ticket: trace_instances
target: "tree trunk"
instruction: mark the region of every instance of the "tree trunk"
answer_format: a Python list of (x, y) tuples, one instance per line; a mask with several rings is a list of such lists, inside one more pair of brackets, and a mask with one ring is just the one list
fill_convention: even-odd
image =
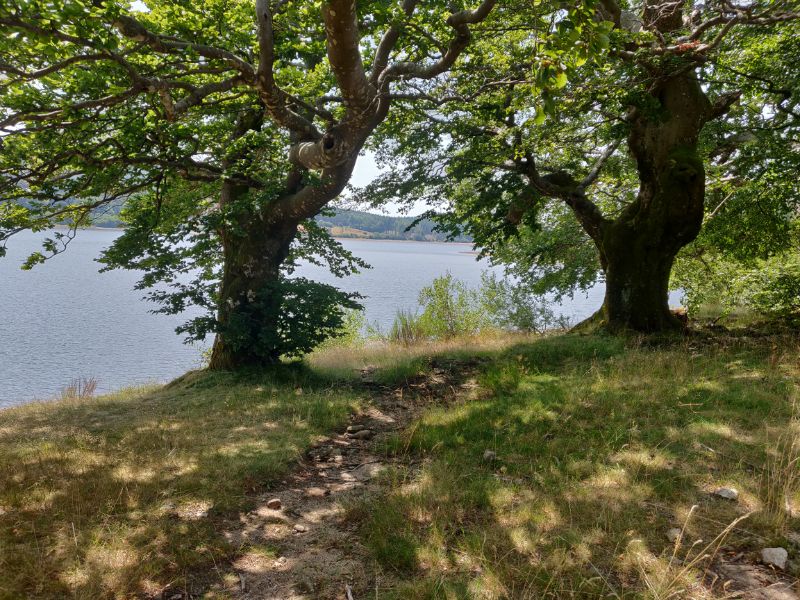
[[(274, 337), (278, 325), (275, 321), (258, 318), (260, 311), (254, 307), (269, 300), (264, 297), (268, 285), (279, 280), (281, 266), (288, 256), (291, 244), (297, 232), (298, 224), (296, 220), (286, 221), (271, 225), (254, 215), (244, 215), (238, 221), (238, 227), (229, 227), (221, 233), (223, 250), (223, 272), (218, 301), (217, 332), (213, 345), (209, 368), (213, 370), (230, 370), (250, 366), (262, 366), (279, 362), (280, 356), (259, 349), (253, 342), (262, 337)], [(222, 203), (228, 203), (248, 190), (224, 184)]]
[(639, 190), (637, 197), (615, 220), (604, 222), (598, 248), (606, 279), (606, 291), (602, 314), (605, 326), (611, 330), (627, 329), (650, 332), (681, 328), (679, 320), (669, 311), (668, 297), (670, 273), (678, 251), (697, 237), (702, 225), (705, 188), (704, 166), (697, 147), (700, 131), (710, 115), (711, 107), (698, 82), (694, 71), (672, 77), (666, 77), (650, 92), (659, 105), (659, 110), (635, 110), (632, 118), (628, 146), (637, 163)]
[(607, 330), (616, 331), (627, 329), (644, 332), (653, 332), (680, 328), (681, 324), (671, 312), (668, 303), (669, 281), (675, 254), (669, 245), (652, 238), (649, 231), (634, 227), (626, 223), (616, 223), (609, 228), (614, 239), (605, 245), (605, 297), (602, 309), (602, 318)]

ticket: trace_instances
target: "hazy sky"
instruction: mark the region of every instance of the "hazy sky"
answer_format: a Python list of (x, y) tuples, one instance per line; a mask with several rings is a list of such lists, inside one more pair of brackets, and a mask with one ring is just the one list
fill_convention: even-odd
[[(374, 154), (367, 150), (363, 155), (358, 158), (350, 183), (353, 187), (360, 187), (368, 184), (381, 173), (381, 168), (376, 162)], [(369, 209), (370, 212), (381, 212), (392, 216), (405, 215), (415, 216), (425, 211), (428, 207), (423, 202), (415, 202), (412, 206), (410, 211), (405, 211), (405, 206), (401, 207), (396, 203), (387, 204), (382, 210)]]

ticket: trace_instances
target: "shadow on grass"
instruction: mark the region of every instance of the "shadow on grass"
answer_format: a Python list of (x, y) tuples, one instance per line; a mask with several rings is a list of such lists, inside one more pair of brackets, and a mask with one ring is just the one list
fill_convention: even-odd
[[(383, 494), (351, 507), (351, 518), (363, 521), (362, 534), (387, 582), (380, 598), (490, 598), (637, 597), (660, 580), (653, 574), (665, 568), (673, 548), (666, 536), (667, 529), (682, 525), (692, 505), (699, 504), (698, 517), (688, 525), (687, 539), (710, 541), (736, 517), (761, 505), (760, 475), (771, 451), (769, 430), (786, 430), (794, 416), (791, 398), (798, 386), (796, 340), (780, 362), (773, 361), (772, 343), (732, 342), (719, 346), (686, 341), (653, 347), (631, 347), (614, 338), (565, 336), (513, 347), (499, 355), (480, 377), (483, 390), (463, 403), (429, 411), (420, 422), (390, 443), (388, 451), (424, 459), (420, 472), (399, 470), (387, 475)], [(781, 535), (756, 519), (731, 537), (741, 547), (772, 540)], [(702, 597), (710, 593), (688, 576), (673, 582), (679, 597)], [(719, 485), (734, 485), (741, 493), (738, 505), (714, 498), (709, 493)], [(520, 376), (502, 375), (517, 369)]]
[[(166, 587), (185, 589), (188, 575), (204, 571), (209, 582), (217, 577), (216, 569), (237, 551), (225, 535), (255, 496), (282, 475), (313, 438), (340, 426), (360, 401), (361, 394), (347, 385), (335, 384), (300, 365), (289, 365), (268, 372), (224, 373), (193, 372), (160, 389), (130, 390), (97, 399), (33, 405), (0, 412), (0, 598), (36, 598), (160, 596)], [(192, 584), (202, 589), (204, 582), (194, 577)]]

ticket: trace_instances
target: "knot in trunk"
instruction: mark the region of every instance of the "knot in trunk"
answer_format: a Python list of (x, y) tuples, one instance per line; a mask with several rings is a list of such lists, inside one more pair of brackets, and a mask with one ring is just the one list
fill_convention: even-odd
[(316, 141), (301, 142), (291, 147), (289, 156), (290, 160), (304, 168), (312, 170), (321, 170), (338, 166), (345, 163), (350, 158), (350, 146), (339, 133), (327, 132), (323, 137)]

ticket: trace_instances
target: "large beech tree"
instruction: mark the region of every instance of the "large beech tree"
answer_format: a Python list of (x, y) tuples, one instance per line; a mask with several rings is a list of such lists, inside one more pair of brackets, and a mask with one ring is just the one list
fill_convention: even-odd
[[(797, 1), (754, 0), (749, 2), (652, 0), (628, 2), (604, 0), (552, 13), (549, 22), (531, 28), (531, 17), (520, 16), (506, 24), (511, 32), (501, 40), (485, 40), (471, 49), (470, 66), (444, 87), (427, 87), (430, 104), (416, 113), (427, 118), (425, 129), (400, 120), (390, 134), (401, 141), (388, 149), (407, 159), (371, 190), (379, 196), (396, 193), (452, 200), (449, 223), (464, 223), (479, 244), (500, 260), (522, 261), (537, 281), (562, 292), (592, 284), (599, 266), (606, 283), (605, 301), (593, 320), (611, 329), (658, 331), (681, 326), (667, 307), (670, 274), (678, 252), (697, 237), (704, 220), (708, 166), (713, 166), (713, 192), (744, 179), (719, 164), (730, 164), (742, 143), (753, 138), (744, 130), (757, 114), (767, 121), (773, 116), (783, 117), (796, 100), (793, 86), (776, 85), (770, 94), (768, 78), (753, 92), (760, 71), (733, 73), (736, 57), (755, 44), (785, 54), (796, 42)], [(593, 244), (597, 259), (588, 263), (584, 240)], [(784, 134), (772, 142), (788, 148), (792, 141)], [(764, 152), (762, 164), (772, 163), (772, 156)]]
[[(0, 136), (0, 241), (24, 229), (42, 230), (56, 224), (69, 224), (74, 230), (55, 233), (29, 261), (30, 265), (62, 250), (79, 226), (90, 223), (92, 215), (115, 202), (125, 202), (130, 228), (104, 257), (109, 265), (145, 269), (142, 288), (166, 283), (174, 287), (153, 292), (169, 311), (179, 311), (191, 303), (213, 306), (217, 314), (191, 322), (186, 329), (196, 337), (215, 331), (211, 368), (226, 368), (274, 362), (292, 346), (293, 327), (313, 336), (321, 307), (308, 306), (311, 300), (342, 302), (334, 293), (284, 279), (281, 272), (291, 265), (299, 229), (307, 256), (321, 253), (342, 270), (341, 256), (308, 220), (319, 212), (345, 188), (364, 142), (387, 115), (393, 100), (393, 84), (435, 79), (450, 69), (471, 40), (470, 26), (486, 19), (495, 0), (484, 0), (473, 8), (459, 2), (330, 0), (318, 3), (295, 0), (149, 0), (133, 3), (111, 0), (28, 1), (10, 0), (0, 5)], [(175, 279), (180, 272), (201, 273), (192, 285)]]

